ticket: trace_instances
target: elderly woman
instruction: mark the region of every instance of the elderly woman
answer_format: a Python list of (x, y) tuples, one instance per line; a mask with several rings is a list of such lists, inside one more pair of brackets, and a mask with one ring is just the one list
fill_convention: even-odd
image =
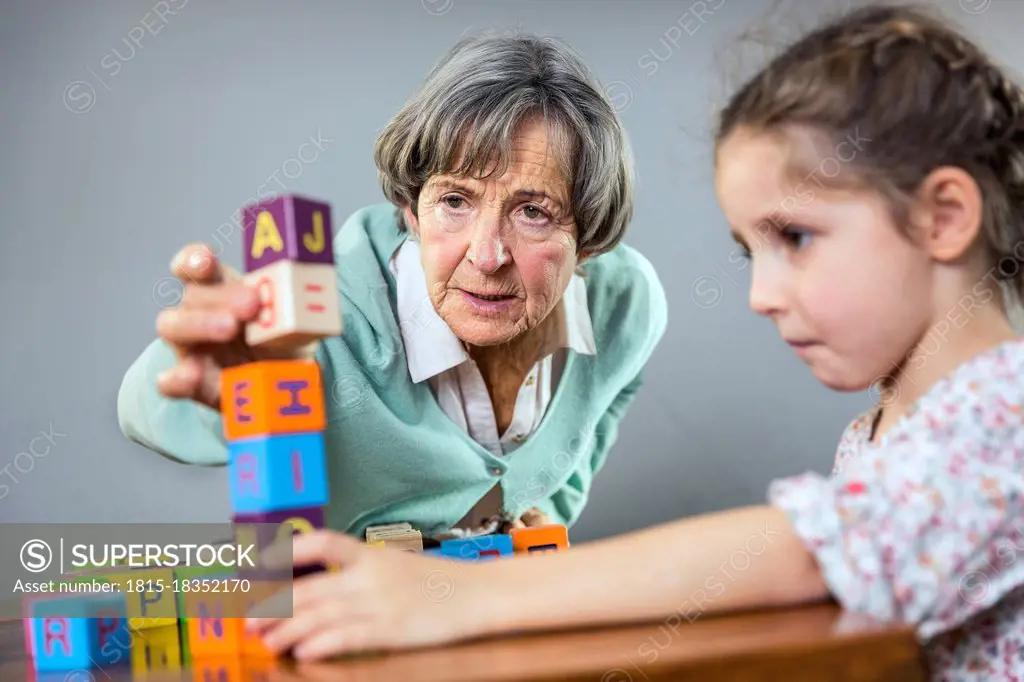
[[(628, 143), (617, 116), (584, 64), (560, 42), (532, 36), (464, 39), (432, 70), (422, 87), (381, 133), (374, 152), (386, 202), (356, 211), (339, 230), (334, 245), (345, 333), (302, 351), (319, 362), (327, 395), (326, 453), (331, 484), (326, 526), (358, 536), (370, 525), (407, 521), (429, 538), (490, 531), (499, 526), (575, 522), (616, 438), (618, 425), (641, 383), (642, 370), (666, 326), (666, 305), (659, 279), (646, 259), (620, 241), (633, 212), (632, 166)], [(201, 244), (179, 252), (171, 268), (186, 286), (181, 306), (159, 313), (158, 336), (126, 373), (118, 400), (119, 421), (126, 437), (175, 459), (194, 464), (225, 464), (227, 452), (221, 431), (218, 394), (220, 368), (270, 357), (266, 351), (245, 346), (241, 329), (258, 314), (259, 298)]]

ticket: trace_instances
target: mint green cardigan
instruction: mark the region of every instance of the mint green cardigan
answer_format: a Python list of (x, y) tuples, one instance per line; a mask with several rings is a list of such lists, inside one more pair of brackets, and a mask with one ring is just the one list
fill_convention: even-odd
[[(388, 203), (362, 208), (348, 218), (333, 240), (345, 332), (340, 336), (323, 340), (316, 351), (323, 378), (327, 412), (325, 443), (331, 497), (326, 512), (327, 526), (359, 535), (370, 525), (406, 521), (430, 536), (457, 523), (490, 488), (500, 481), (507, 511), (519, 514), (533, 506), (570, 527), (584, 509), (594, 476), (602, 467), (617, 437), (618, 426), (642, 382), (642, 370), (667, 327), (667, 307), (663, 289), (649, 261), (624, 243), (582, 265), (597, 354), (569, 353), (563, 373), (539, 428), (512, 453), (499, 458), (475, 442), (443, 413), (427, 382), (411, 382), (396, 313), (396, 287), (388, 261), (407, 235), (398, 229), (396, 210)], [(173, 353), (161, 339), (152, 342), (126, 372), (118, 397), (118, 419), (125, 437), (181, 462), (204, 465), (226, 465), (227, 453), (219, 412), (190, 401), (164, 398), (155, 388), (155, 375), (174, 364)]]

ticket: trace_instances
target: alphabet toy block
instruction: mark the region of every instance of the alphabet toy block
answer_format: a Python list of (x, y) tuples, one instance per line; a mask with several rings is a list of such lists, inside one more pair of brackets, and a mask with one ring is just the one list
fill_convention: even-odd
[(552, 524), (542, 526), (511, 529), (510, 534), (515, 554), (522, 553), (529, 554), (567, 550), (569, 546), (567, 528), (559, 524)]
[(242, 225), (245, 238), (245, 272), (252, 272), (281, 260), (334, 265), (332, 242), (333, 233), (330, 206), (325, 203), (297, 195), (282, 195), (242, 207)]
[(324, 398), (319, 368), (315, 361), (299, 360), (272, 360), (246, 364), (223, 370), (221, 382), (221, 403), (225, 436), (228, 441), (273, 435), (321, 431), (326, 427)]
[(123, 595), (118, 593), (65, 596), (35, 600), (30, 605), (34, 666), (37, 671), (88, 669), (97, 666), (110, 666), (129, 661), (130, 634), (126, 622), (127, 611)]
[(103, 571), (93, 574), (75, 576), (70, 582), (84, 582), (101, 581), (115, 584), (123, 595), (127, 606), (128, 626), (133, 630), (171, 626), (177, 622), (178, 613), (173, 584), (174, 574), (172, 569), (142, 569), (130, 570), (123, 569), (114, 571)]
[(304, 263), (282, 260), (244, 276), (245, 283), (257, 291), (261, 304), (259, 315), (254, 321), (247, 323), (245, 333), (248, 345), (272, 348), (283, 348), (303, 346), (323, 337), (342, 335), (343, 327), (335, 266)]
[(245, 631), (245, 619), (248, 611), (272, 595), (281, 585), (272, 583), (249, 582), (248, 589), (224, 587), (222, 582), (237, 580), (233, 578), (222, 578), (215, 576), (205, 576), (199, 580), (222, 585), (219, 592), (202, 588), (198, 591), (185, 593), (184, 599), (189, 616), (187, 622), (190, 657), (192, 661), (223, 656), (239, 656), (243, 654), (269, 654), (258, 637)]
[(243, 659), (232, 656), (219, 656), (197, 660), (192, 667), (193, 677), (193, 682), (246, 682), (245, 669), (247, 663)]
[[(178, 584), (178, 588), (175, 599), (179, 616), (178, 627), (181, 644), (181, 654), (182, 664), (188, 666), (191, 661), (191, 650), (189, 642), (188, 613), (186, 609), (185, 596), (201, 586), (199, 579), (205, 576), (217, 577), (228, 574), (223, 566), (214, 564), (206, 567), (200, 565), (175, 567), (171, 569)], [(190, 615), (195, 615), (193, 611)]]
[(328, 482), (322, 432), (257, 438), (229, 443), (228, 475), (233, 509), (236, 514), (265, 513), (288, 509), (324, 506), (328, 501)]
[(510, 556), (514, 553), (512, 538), (508, 535), (500, 534), (476, 537), (451, 539), (442, 541), (440, 547), (440, 555), (451, 558), (465, 560), (486, 560), (495, 559), (505, 556)]
[(385, 527), (369, 527), (366, 532), (366, 539), (367, 543), (383, 542), (386, 548), (402, 550), (402, 551), (423, 552), (423, 541), (421, 532), (410, 527), (397, 527), (393, 524)]
[(150, 672), (166, 670), (180, 670), (182, 665), (182, 647), (178, 625), (174, 625), (151, 628), (133, 634), (133, 644), (131, 652), (131, 660), (133, 673), (140, 677)]
[[(307, 533), (324, 527), (324, 507), (310, 507), (285, 509), (268, 513), (238, 514), (233, 517), (236, 540), (240, 546), (256, 546), (254, 553), (256, 557), (272, 545), (278, 543), (290, 543), (292, 534)], [(254, 579), (280, 577), (280, 573), (257, 565), (257, 569), (240, 570), (240, 576)], [(323, 570), (324, 567), (305, 566), (293, 568), (290, 574), (293, 578)]]

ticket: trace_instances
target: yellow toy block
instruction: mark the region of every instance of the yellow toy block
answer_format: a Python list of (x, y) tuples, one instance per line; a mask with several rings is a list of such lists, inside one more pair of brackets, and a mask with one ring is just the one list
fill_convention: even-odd
[(145, 569), (103, 574), (102, 578), (117, 585), (126, 598), (129, 628), (135, 631), (177, 625), (178, 611), (174, 583), (174, 569), (165, 569)]
[(157, 672), (168, 670), (182, 670), (182, 646), (178, 625), (154, 627), (132, 633), (132, 643), (131, 664), (134, 677), (140, 677)]

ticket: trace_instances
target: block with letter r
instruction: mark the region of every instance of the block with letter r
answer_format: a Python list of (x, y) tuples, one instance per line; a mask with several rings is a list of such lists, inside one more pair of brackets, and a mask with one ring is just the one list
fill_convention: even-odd
[(124, 594), (116, 593), (71, 594), (34, 599), (27, 607), (30, 619), (33, 666), (38, 671), (62, 671), (128, 664), (130, 660), (131, 636), (127, 624), (127, 609)]
[(327, 505), (329, 494), (323, 433), (302, 433), (298, 434), (270, 436), (236, 441), (228, 443), (228, 475), (232, 508), (235, 514), (257, 514), (297, 508), (321, 507)]

